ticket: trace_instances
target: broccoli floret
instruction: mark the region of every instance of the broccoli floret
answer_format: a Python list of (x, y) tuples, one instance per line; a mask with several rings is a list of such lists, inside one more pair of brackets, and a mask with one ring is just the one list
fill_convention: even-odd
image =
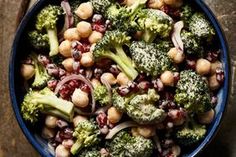
[(187, 26), (191, 17), (194, 13), (193, 6), (192, 8), (189, 4), (185, 4), (187, 5), (182, 6), (180, 12), (180, 17), (183, 22), (184, 20), (185, 26), (187, 23)]
[(138, 70), (138, 71), (147, 73), (147, 74), (155, 77), (155, 76), (159, 75), (163, 72), (167, 70), (173, 70), (174, 68), (171, 60), (168, 56), (166, 51), (162, 51), (154, 44), (150, 43), (150, 44), (143, 41), (138, 41), (140, 42), (135, 41), (131, 44), (130, 49), (130, 53), (133, 60)]
[(189, 55), (194, 55), (199, 56), (199, 57), (203, 55), (204, 49), (199, 38), (197, 37), (192, 33), (185, 30), (182, 30), (181, 33), (181, 38), (183, 42), (184, 46), (185, 53)]
[(156, 123), (160, 122), (164, 120), (166, 116), (165, 111), (156, 107), (155, 104), (159, 99), (159, 96), (154, 89), (149, 89), (147, 94), (138, 95), (134, 96), (126, 106), (126, 112), (128, 116), (138, 123), (143, 124), (147, 124)]
[(82, 148), (86, 148), (94, 145), (98, 143), (99, 141), (98, 134), (99, 136), (100, 132), (97, 125), (96, 125), (94, 121), (90, 121), (86, 120), (87, 121), (80, 122), (76, 127), (74, 131), (73, 136), (76, 140), (72, 147), (71, 148), (70, 152), (74, 155), (78, 153), (79, 153)]
[(97, 102), (99, 102), (99, 103), (101, 106), (108, 105), (110, 100), (107, 88), (103, 85), (98, 85), (94, 90), (94, 97)]
[(93, 146), (91, 147), (85, 148), (81, 150), (78, 156), (81, 157), (102, 157), (100, 151), (99, 147), (95, 146)]
[(175, 135), (177, 142), (181, 145), (186, 147), (191, 146), (192, 146), (198, 143), (204, 138), (207, 131), (205, 125), (202, 125), (198, 124), (192, 120), (193, 121), (188, 122), (184, 127), (178, 130), (177, 131)]
[(129, 43), (130, 39), (130, 38), (125, 32), (121, 32), (117, 30), (113, 31), (107, 31), (102, 39), (96, 44), (94, 49), (93, 51), (93, 55), (95, 58), (96, 59), (104, 58), (108, 58), (116, 62), (121, 69), (129, 78), (133, 80), (137, 77), (138, 73), (133, 66), (132, 63), (131, 59), (128, 57), (123, 49), (123, 46), (128, 43)]
[(166, 52), (167, 53), (173, 46), (174, 48), (174, 46), (171, 40), (164, 40), (158, 39), (153, 43), (156, 43), (156, 47), (159, 51)]
[(32, 88), (34, 88), (41, 89), (47, 85), (47, 81), (51, 78), (49, 74), (48, 74), (46, 69), (38, 60), (38, 55), (34, 53), (31, 53), (30, 56), (32, 59), (34, 63), (35, 73), (34, 80), (32, 84)]
[(112, 98), (113, 106), (119, 110), (123, 112), (127, 111), (126, 110), (126, 106), (129, 102), (131, 98), (132, 99), (133, 96), (132, 95), (128, 97), (123, 97), (118, 94), (115, 88), (112, 92)]
[(104, 14), (108, 7), (112, 5), (112, 4), (111, 0), (90, 0), (90, 1), (92, 4), (93, 8), (96, 13), (99, 13), (104, 15)]
[(128, 133), (124, 131), (123, 131), (119, 133), (114, 137), (114, 139), (108, 144), (108, 148), (111, 156), (114, 157), (118, 157), (122, 156), (129, 157), (150, 157), (152, 153), (154, 147), (152, 142), (150, 139), (146, 139), (140, 136), (136, 137), (133, 137)]
[(62, 8), (58, 6), (48, 5), (40, 11), (38, 15), (37, 14), (36, 24), (35, 26), (37, 30), (42, 32), (45, 31), (46, 31), (48, 36), (50, 48), (50, 52), (49, 54), (50, 56), (54, 56), (54, 55), (58, 54), (59, 44), (57, 34), (57, 22), (59, 18), (59, 16), (63, 14), (63, 12)]
[(46, 87), (46, 88), (43, 89), (39, 91), (37, 91), (30, 89), (28, 93), (25, 96), (23, 101), (21, 105), (21, 111), (24, 119), (29, 122), (34, 123), (38, 121), (39, 114), (42, 113), (50, 114), (58, 116), (65, 119), (66, 120), (71, 121), (73, 117), (74, 112), (74, 104), (69, 101), (64, 100), (57, 97), (51, 90)]
[(214, 35), (215, 35), (215, 31), (208, 20), (206, 18), (204, 15), (205, 14), (199, 13), (195, 13), (191, 18), (189, 24), (189, 30), (195, 35), (201, 39), (207, 39), (205, 40), (210, 41), (212, 40)]
[(173, 27), (173, 19), (165, 13), (159, 10), (151, 9), (142, 9), (142, 10), (138, 12), (136, 17), (137, 19), (137, 24), (138, 24), (140, 29), (143, 31), (143, 35), (142, 37), (144, 41), (149, 42), (153, 42), (157, 36), (164, 38), (169, 36), (171, 31)]
[(201, 76), (190, 70), (185, 70), (180, 73), (180, 79), (177, 84), (176, 94), (174, 98), (176, 103), (181, 106), (185, 108), (187, 110), (191, 112), (198, 113), (205, 112), (211, 109), (210, 97), (209, 90), (207, 83), (205, 82)]
[(48, 36), (49, 35), (41, 33), (35, 30), (34, 31), (30, 31), (28, 34), (28, 40), (33, 48), (36, 50), (43, 50), (47, 49), (45, 50), (49, 49), (49, 43), (48, 45), (49, 41)]

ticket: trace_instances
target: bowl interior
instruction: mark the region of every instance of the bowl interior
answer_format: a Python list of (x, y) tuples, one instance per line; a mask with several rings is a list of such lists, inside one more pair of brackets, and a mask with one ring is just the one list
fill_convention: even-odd
[[(26, 30), (32, 25), (35, 14), (44, 6), (49, 3), (57, 3), (60, 1), (48, 0), (40, 0), (27, 14), (22, 21), (17, 31), (13, 45), (11, 57), (10, 61), (9, 76), (10, 84), (9, 84), (12, 103), (13, 108), (18, 122), (22, 130), (29, 141), (36, 149), (42, 156), (52, 156), (53, 152), (49, 150), (46, 141), (41, 138), (37, 133), (38, 127), (31, 127), (24, 122), (21, 116), (20, 111), (20, 105), (23, 99), (25, 92), (19, 72), (21, 58), (29, 53), (29, 48), (27, 44), (25, 44), (26, 39), (25, 34)], [(226, 41), (222, 32), (219, 25), (214, 16), (207, 6), (200, 0), (193, 0), (192, 2), (194, 6), (196, 6), (200, 11), (204, 12), (214, 27), (217, 33), (215, 43), (222, 51), (221, 55), (221, 59), (223, 63), (223, 67), (225, 72), (225, 81), (223, 86), (218, 94), (218, 103), (215, 109), (216, 113), (215, 119), (209, 127), (207, 135), (205, 139), (197, 146), (191, 149), (183, 151), (183, 156), (194, 156), (206, 146), (210, 141), (214, 135), (219, 125), (223, 115), (227, 101), (228, 92), (229, 86), (229, 60), (227, 46)]]

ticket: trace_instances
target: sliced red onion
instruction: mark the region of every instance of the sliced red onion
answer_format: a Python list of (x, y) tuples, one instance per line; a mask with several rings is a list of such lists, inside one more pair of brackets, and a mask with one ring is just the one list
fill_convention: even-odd
[(59, 39), (63, 38), (63, 36), (64, 32), (74, 24), (74, 19), (73, 14), (72, 14), (70, 5), (68, 1), (69, 0), (63, 0), (61, 3), (61, 7), (62, 7), (65, 13), (65, 22), (63, 28), (60, 32), (59, 35)]
[(112, 139), (114, 135), (115, 135), (122, 130), (126, 128), (133, 127), (138, 125), (136, 122), (132, 121), (127, 121), (122, 123), (121, 123), (110, 130), (106, 137), (104, 138), (107, 139)]
[(59, 91), (62, 86), (63, 85), (69, 81), (74, 80), (79, 80), (85, 83), (89, 87), (91, 92), (92, 102), (91, 106), (92, 106), (91, 112), (94, 113), (95, 109), (95, 104), (94, 91), (93, 87), (90, 81), (91, 80), (86, 79), (83, 75), (77, 74), (79, 75), (73, 74), (68, 76), (67, 76), (57, 84), (57, 85), (54, 92), (56, 94), (58, 94)]
[(175, 23), (174, 26), (174, 27), (171, 37), (173, 43), (176, 48), (182, 51), (184, 51), (184, 47), (183, 42), (181, 38), (181, 30), (183, 29), (184, 25), (183, 21), (179, 21)]

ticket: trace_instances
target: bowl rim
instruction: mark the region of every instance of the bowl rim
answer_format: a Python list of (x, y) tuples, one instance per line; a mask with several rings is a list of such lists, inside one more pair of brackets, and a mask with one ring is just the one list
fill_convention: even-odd
[[(20, 110), (16, 100), (15, 85), (14, 79), (15, 77), (15, 73), (14, 75), (15, 69), (16, 49), (19, 42), (24, 29), (27, 25), (31, 18), (40, 7), (44, 4), (46, 0), (37, 0), (37, 1), (26, 14), (23, 18), (16, 31), (14, 40), (12, 46), (9, 63), (9, 86), (11, 102), (17, 121), (22, 131), (27, 139), (39, 153), (42, 157), (51, 157), (53, 156), (38, 143), (34, 135), (30, 132), (25, 123), (20, 113)], [(212, 11), (209, 8), (202, 0), (195, 0), (195, 2), (201, 9), (211, 22), (215, 29), (217, 33), (216, 33), (219, 39), (219, 43), (221, 44), (221, 48), (225, 57), (225, 82), (224, 86), (223, 99), (220, 110), (221, 114), (217, 116), (213, 125), (210, 131), (201, 143), (195, 149), (192, 153), (187, 155), (191, 157), (195, 156), (204, 150), (211, 141), (215, 136), (218, 131), (220, 126), (223, 119), (223, 116), (226, 110), (226, 106), (228, 102), (228, 95), (230, 88), (231, 78), (230, 67), (230, 63), (229, 52), (226, 38), (220, 25)]]

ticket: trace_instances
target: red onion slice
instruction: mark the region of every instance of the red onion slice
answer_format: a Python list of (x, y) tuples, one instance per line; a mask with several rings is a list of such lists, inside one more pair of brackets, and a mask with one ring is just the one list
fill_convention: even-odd
[(183, 21), (179, 21), (175, 23), (174, 26), (174, 27), (171, 37), (173, 43), (176, 48), (182, 51), (184, 51), (184, 47), (183, 42), (181, 38), (181, 30), (183, 29), (184, 25)]
[(126, 128), (137, 126), (139, 125), (135, 122), (133, 121), (127, 121), (122, 123), (121, 123), (110, 130), (106, 137), (104, 138), (107, 139), (112, 139), (114, 135), (115, 135), (122, 130)]
[(67, 76), (57, 84), (57, 85), (54, 92), (56, 94), (58, 94), (59, 91), (62, 86), (63, 85), (69, 81), (74, 80), (79, 80), (85, 83), (89, 87), (91, 92), (92, 102), (91, 106), (92, 106), (91, 112), (94, 113), (95, 109), (95, 104), (94, 91), (93, 87), (90, 81), (91, 80), (86, 79), (83, 75), (79, 74), (78, 75), (74, 74)]

